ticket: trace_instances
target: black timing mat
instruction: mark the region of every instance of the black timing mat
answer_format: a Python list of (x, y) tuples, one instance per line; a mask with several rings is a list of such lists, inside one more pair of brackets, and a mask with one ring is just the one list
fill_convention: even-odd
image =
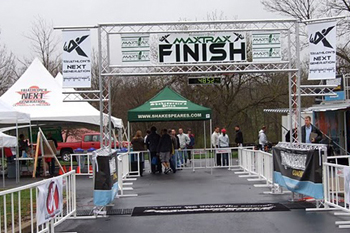
[(257, 203), (259, 204), (253, 203), (255, 204), (211, 204), (189, 205), (185, 205), (163, 206), (137, 207), (133, 208), (132, 216), (142, 216), (163, 215), (186, 214), (209, 213), (216, 213), (239, 212), (253, 212), (276, 211), (289, 211), (290, 209), (283, 205), (278, 203)]

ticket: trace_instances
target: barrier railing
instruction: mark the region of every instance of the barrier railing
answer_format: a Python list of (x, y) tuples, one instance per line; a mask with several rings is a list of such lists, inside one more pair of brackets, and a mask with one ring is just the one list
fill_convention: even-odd
[[(92, 176), (93, 174), (93, 168), (92, 153), (87, 153), (85, 154), (70, 154), (70, 167), (69, 171), (76, 169), (76, 175), (85, 175)], [(76, 161), (77, 165), (75, 166), (74, 164)]]
[[(350, 166), (342, 165), (334, 163), (329, 163), (328, 161), (323, 163), (323, 170), (324, 178), (323, 182), (324, 190), (324, 199), (323, 203), (325, 208), (307, 209), (309, 211), (329, 210), (336, 211), (343, 211), (341, 212), (335, 212), (334, 215), (346, 216), (350, 216)], [(339, 225), (339, 228), (350, 228), (350, 221), (336, 221), (334, 224)], [(335, 157), (328, 157), (327, 160), (332, 160), (336, 159), (335, 162), (337, 162), (337, 159), (346, 158), (350, 158), (350, 156), (337, 156)]]
[(126, 194), (123, 192), (133, 190), (133, 188), (131, 187), (126, 187), (131, 185), (134, 183), (127, 183), (125, 182), (136, 180), (135, 178), (129, 178), (130, 174), (130, 162), (129, 157), (130, 159), (130, 153), (126, 152), (128, 153), (123, 153), (118, 155), (117, 160), (118, 158), (118, 182), (119, 190), (120, 192), (119, 197), (133, 196), (137, 196), (137, 194)]
[(76, 188), (75, 171), (71, 171), (60, 176), (63, 180), (63, 211), (52, 220), (49, 222), (39, 225), (36, 218), (37, 211), (36, 207), (37, 197), (39, 192), (37, 187), (48, 182), (58, 177), (56, 177), (16, 188), (3, 191), (0, 192), (0, 232), (50, 232), (54, 232), (54, 227), (58, 225), (76, 213)]
[(256, 150), (245, 148), (240, 147), (238, 150), (238, 166), (240, 171), (234, 170), (236, 174), (240, 176), (238, 177), (248, 178), (248, 181), (253, 182), (265, 182), (265, 184), (254, 184), (254, 187), (263, 188), (269, 188), (272, 190), (264, 193), (269, 194), (281, 194), (292, 193), (289, 191), (285, 191), (279, 185), (274, 183), (273, 178), (273, 157), (271, 153), (265, 152), (260, 150)]

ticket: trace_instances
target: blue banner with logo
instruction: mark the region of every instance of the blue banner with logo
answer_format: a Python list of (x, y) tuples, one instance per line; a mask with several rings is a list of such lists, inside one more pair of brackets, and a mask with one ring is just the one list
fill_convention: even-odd
[(274, 170), (273, 174), (274, 182), (287, 189), (291, 191), (315, 198), (316, 199), (323, 199), (322, 169), (322, 158), (318, 150), (304, 150), (290, 149), (279, 147), (273, 147), (273, 154)]

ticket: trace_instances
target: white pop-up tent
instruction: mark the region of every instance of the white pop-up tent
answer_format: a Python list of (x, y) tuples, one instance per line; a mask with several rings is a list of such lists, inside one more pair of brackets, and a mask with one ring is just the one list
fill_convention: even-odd
[(5, 158), (4, 152), (4, 148), (7, 147), (17, 147), (18, 142), (16, 137), (5, 134), (1, 132), (0, 133), (0, 147), (2, 151), (2, 164), (1, 162), (2, 168), (3, 186), (4, 188), (5, 186), (5, 170), (4, 166), (5, 162), (4, 156)]
[[(1, 133), (0, 136), (0, 146), (3, 150), (4, 147), (17, 147), (17, 140), (18, 134), (18, 124), (25, 123), (29, 123), (30, 129), (30, 137), (32, 142), (31, 127), (31, 123), (30, 114), (18, 111), (13, 107), (4, 101), (0, 99), (0, 124), (13, 125), (15, 125), (16, 133), (16, 137), (9, 136), (5, 134)], [(16, 182), (19, 182), (19, 162), (20, 161), (16, 160)], [(2, 159), (3, 177), (3, 187), (5, 187), (4, 170), (4, 152), (2, 149), (2, 155), (3, 155)], [(18, 148), (17, 149), (17, 155), (19, 151)], [(16, 146), (10, 146), (10, 144), (14, 145)]]
[(8, 124), (25, 123), (29, 123), (30, 121), (30, 114), (18, 111), (13, 107), (1, 99), (0, 100), (0, 124)]
[[(14, 85), (3, 94), (0, 99), (13, 106), (16, 110), (30, 114), (32, 122), (69, 122), (84, 123), (96, 125), (100, 125), (100, 112), (88, 103), (76, 102), (63, 102), (64, 96), (62, 93), (62, 88), (42, 64), (38, 58), (36, 58), (21, 77), (14, 83)], [(121, 128), (123, 127), (121, 119), (113, 117), (112, 122), (114, 128)]]

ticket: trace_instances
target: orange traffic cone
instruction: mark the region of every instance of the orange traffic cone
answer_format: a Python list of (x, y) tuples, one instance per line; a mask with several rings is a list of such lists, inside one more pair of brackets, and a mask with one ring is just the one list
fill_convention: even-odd
[(64, 172), (67, 173), (67, 170), (65, 164), (63, 167)]
[(72, 167), (70, 165), (69, 167), (69, 171), (72, 171)]
[(63, 169), (59, 169), (59, 175), (63, 175), (64, 174), (62, 170)]
[(80, 166), (78, 166), (76, 170), (76, 173), (79, 174), (81, 173)]
[(93, 173), (93, 168), (91, 164), (89, 167), (89, 173)]

